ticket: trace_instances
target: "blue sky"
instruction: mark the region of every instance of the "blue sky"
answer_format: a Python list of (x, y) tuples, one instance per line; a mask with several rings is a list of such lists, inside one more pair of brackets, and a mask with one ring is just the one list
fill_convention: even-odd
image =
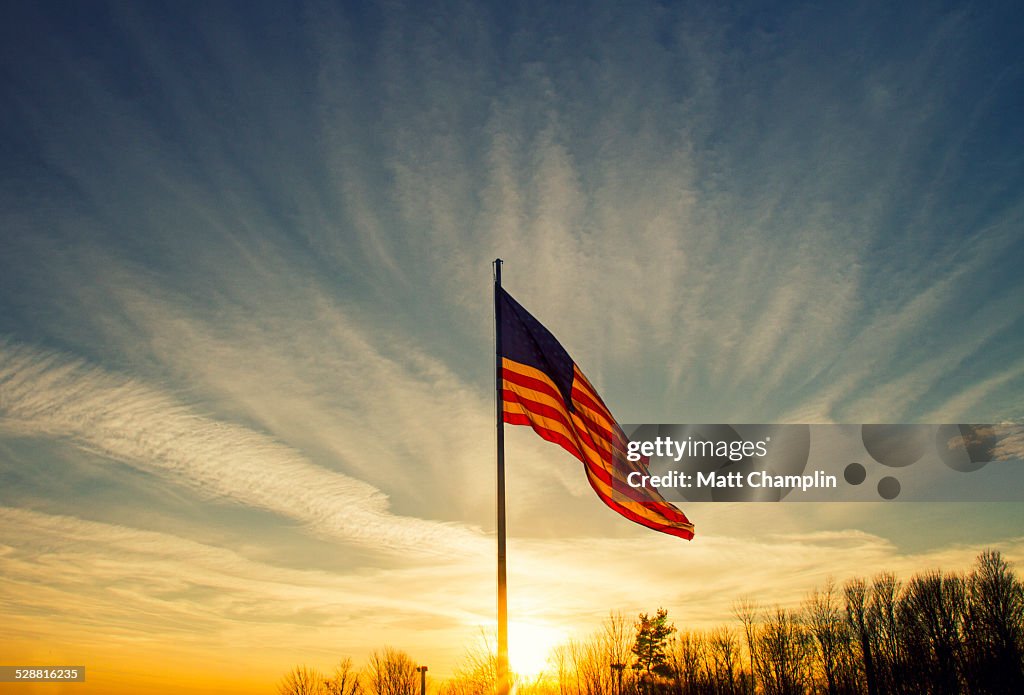
[[(75, 627), (62, 644), (69, 655), (92, 641), (100, 662), (118, 640), (164, 648), (176, 629), (193, 630), (212, 650), (268, 635), (288, 647), (264, 668), (395, 643), (449, 665), (492, 615), (493, 405), (490, 261), (505, 258), (505, 286), (559, 337), (623, 422), (1020, 422), (1024, 415), (1024, 62), (1020, 11), (1013, 3), (802, 5), (394, 3), (28, 3), (4, 6), (0, 33), (0, 541), (8, 647), (21, 649), (55, 630), (40, 609)], [(755, 573), (784, 600), (796, 599), (824, 575), (964, 563), (986, 544), (1024, 560), (1020, 505), (954, 506), (957, 534), (948, 533), (949, 506), (695, 506), (698, 539), (689, 545), (632, 527), (598, 503), (574, 460), (519, 428), (509, 434), (510, 466), (513, 608), (562, 635), (617, 608), (630, 612), (668, 605), (695, 622), (721, 620), (744, 585), (735, 578), (737, 560), (762, 552), (781, 559)], [(107, 626), (71, 604), (81, 595), (113, 616)], [(564, 577), (562, 594), (544, 594), (548, 575)], [(707, 584), (721, 588), (718, 599), (695, 599)], [(72, 569), (51, 574), (48, 552)]]

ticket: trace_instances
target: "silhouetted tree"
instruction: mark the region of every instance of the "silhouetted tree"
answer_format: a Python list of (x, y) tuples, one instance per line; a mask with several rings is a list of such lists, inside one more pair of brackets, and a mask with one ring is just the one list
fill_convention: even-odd
[(1024, 691), (1024, 668), (1021, 663), (1024, 652), (1024, 586), (1013, 572), (1011, 567), (997, 551), (988, 550), (979, 555), (974, 568), (967, 577), (967, 623), (970, 627), (965, 633), (965, 641), (968, 654), (968, 680), (973, 684), (975, 692), (984, 695)]
[(626, 668), (629, 664), (633, 639), (631, 627), (621, 612), (611, 612), (604, 622), (602, 633), (602, 645), (606, 656), (608, 668), (613, 681), (609, 690), (616, 695), (624, 695), (631, 679), (627, 674)]
[(847, 582), (844, 586), (844, 594), (846, 614), (846, 620), (854, 634), (860, 655), (860, 662), (863, 668), (868, 695), (878, 695), (878, 687), (874, 661), (874, 626), (868, 617), (867, 600), (868, 593), (866, 582), (860, 578), (855, 578)]
[(668, 622), (667, 610), (660, 608), (654, 616), (649, 616), (645, 613), (640, 614), (635, 625), (636, 634), (632, 651), (635, 656), (636, 662), (649, 678), (654, 674), (665, 676), (671, 675), (667, 663), (667, 652), (668, 640), (675, 631), (675, 627)]
[(324, 690), (326, 695), (362, 695), (363, 689), (358, 671), (354, 669), (350, 658), (343, 658), (336, 666), (333, 676), (324, 682)]
[(755, 644), (756, 622), (759, 610), (757, 602), (747, 596), (733, 604), (733, 613), (741, 623), (748, 653), (749, 675), (746, 681), (747, 686), (746, 692), (752, 695), (756, 690)]
[[(963, 670), (963, 653), (962, 636), (964, 615), (966, 610), (963, 578), (958, 575), (934, 571), (913, 577), (908, 584), (904, 597), (904, 642), (914, 656), (913, 670), (916, 677), (915, 692), (954, 693), (963, 691), (960, 674)], [(909, 665), (903, 665), (897, 672), (907, 675), (910, 670)], [(909, 688), (900, 687), (900, 692), (907, 692)]]
[(777, 608), (766, 616), (757, 637), (756, 648), (758, 652), (759, 677), (766, 695), (803, 695), (810, 685), (810, 662), (813, 651), (810, 639), (797, 614), (781, 607)]
[(325, 679), (322, 673), (317, 670), (303, 666), (299, 666), (286, 674), (279, 685), (278, 690), (279, 695), (325, 695)]
[(707, 640), (707, 666), (711, 682), (715, 692), (721, 695), (740, 695), (742, 691), (738, 669), (740, 657), (739, 641), (735, 633), (725, 625), (711, 631)]
[(368, 662), (366, 684), (373, 695), (418, 695), (419, 687), (419, 675), (416, 669), (416, 665), (406, 652), (389, 647), (385, 647), (382, 651), (375, 651), (371, 654)]
[(612, 691), (612, 677), (608, 655), (601, 633), (588, 639), (575, 642), (574, 662), (576, 666), (577, 680), (581, 687), (580, 695), (603, 695)]
[(672, 669), (674, 690), (677, 695), (697, 695), (702, 692), (706, 660), (705, 650), (706, 646), (703, 636), (699, 633), (687, 631), (678, 633), (676, 637), (671, 641), (668, 653), (668, 661)]
[[(574, 639), (558, 647), (551, 658), (561, 695), (617, 695), (634, 692), (635, 677), (633, 669), (627, 668), (634, 640), (631, 628), (620, 613), (611, 613), (605, 620), (600, 631), (585, 639)], [(623, 669), (615, 669), (612, 665), (621, 665)]]
[(893, 573), (884, 572), (877, 575), (872, 582), (867, 609), (875, 671), (879, 692), (900, 695), (907, 693), (908, 678), (912, 675), (907, 671), (907, 641), (901, 634), (904, 627), (901, 623), (901, 583)]
[(806, 623), (815, 647), (815, 653), (825, 692), (829, 695), (848, 695), (857, 692), (852, 650), (853, 635), (841, 612), (834, 582), (829, 578), (823, 590), (813, 590), (805, 603)]
[(467, 649), (462, 661), (456, 669), (454, 675), (443, 683), (441, 687), (441, 695), (491, 695), (495, 692), (497, 680), (497, 653), (493, 644), (487, 637), (486, 633), (481, 630), (478, 642)]

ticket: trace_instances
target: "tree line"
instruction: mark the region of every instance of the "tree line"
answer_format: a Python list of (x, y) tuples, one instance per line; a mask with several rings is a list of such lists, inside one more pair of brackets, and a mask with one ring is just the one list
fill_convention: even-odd
[[(888, 571), (869, 579), (855, 578), (838, 587), (832, 580), (811, 591), (798, 607), (764, 606), (746, 597), (733, 603), (735, 622), (705, 631), (678, 630), (663, 607), (653, 614), (641, 613), (634, 622), (613, 612), (593, 636), (569, 641), (551, 653), (548, 673), (532, 681), (517, 680), (516, 693), (523, 695), (1007, 695), (1024, 693), (1024, 585), (1006, 560), (997, 551), (985, 551), (965, 574), (933, 570), (917, 574), (904, 582)], [(331, 677), (309, 678), (311, 690), (297, 688), (299, 668), (283, 680), (280, 695), (418, 695), (419, 683), (414, 663), (402, 652), (388, 650), (373, 653), (364, 671), (357, 673), (346, 659)], [(436, 686), (437, 695), (493, 695), (496, 680), (495, 655), (487, 646), (470, 651), (454, 675)]]
[(406, 652), (389, 647), (372, 652), (364, 669), (357, 671), (350, 658), (342, 659), (328, 675), (314, 668), (303, 666), (296, 667), (285, 675), (278, 686), (279, 695), (418, 695), (420, 687), (417, 666)]

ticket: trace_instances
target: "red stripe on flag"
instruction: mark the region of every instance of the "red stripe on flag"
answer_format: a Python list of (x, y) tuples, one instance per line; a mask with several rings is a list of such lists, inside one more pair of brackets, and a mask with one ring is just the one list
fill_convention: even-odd
[(551, 382), (539, 379), (513, 370), (506, 367), (502, 369), (502, 375), (504, 380), (549, 395), (560, 402), (564, 402), (564, 398)]
[(649, 501), (643, 505), (653, 513), (665, 518), (666, 523), (658, 523), (637, 513), (614, 500), (590, 481), (595, 492), (604, 503), (618, 513), (641, 525), (689, 540), (693, 538), (693, 526), (684, 515), (666, 502), (657, 502)]
[[(559, 408), (548, 403), (542, 403), (512, 389), (507, 388), (502, 391), (503, 401), (507, 403), (513, 402), (522, 404), (528, 410), (540, 416), (558, 420), (568, 430), (580, 438), (582, 444), (590, 447), (604, 460), (610, 463), (612, 459), (612, 445), (609, 433), (596, 426), (591, 427), (591, 422), (576, 414), (571, 418), (563, 406), (561, 400), (557, 401)], [(579, 417), (585, 426), (581, 428), (573, 421), (573, 417)], [(595, 430), (600, 439), (595, 438)]]
[(572, 431), (576, 429), (573, 425), (564, 409), (559, 409), (545, 403), (541, 403), (528, 398), (510, 389), (503, 389), (503, 401), (506, 403), (518, 403), (522, 405), (530, 411), (540, 416), (557, 420), (563, 424), (568, 430)]
[(525, 425), (529, 426), (541, 437), (550, 442), (557, 444), (582, 462), (584, 457), (574, 442), (570, 439), (560, 432), (540, 426), (531, 421), (528, 415), (520, 413), (503, 412), (503, 417), (504, 421), (510, 424), (517, 425)]
[(645, 505), (651, 501), (652, 488), (640, 486), (635, 487), (630, 485), (624, 478), (617, 478), (600, 464), (588, 459), (584, 451), (578, 447), (575, 441), (562, 432), (548, 428), (530, 418), (529, 409), (526, 413), (503, 411), (503, 420), (509, 424), (530, 426), (538, 435), (547, 440), (560, 446), (584, 464), (587, 470), (601, 481), (608, 487), (624, 497)]

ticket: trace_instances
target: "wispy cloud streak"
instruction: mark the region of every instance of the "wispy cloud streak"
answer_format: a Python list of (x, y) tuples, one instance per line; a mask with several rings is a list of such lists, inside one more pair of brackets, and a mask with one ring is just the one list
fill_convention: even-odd
[(204, 495), (229, 500), (267, 510), (307, 523), (314, 532), (333, 534), (350, 541), (396, 552), (429, 552), (456, 555), (483, 550), (480, 532), (458, 524), (434, 522), (389, 514), (387, 497), (376, 488), (351, 477), (319, 468), (293, 450), (247, 428), (204, 417), (172, 399), (132, 379), (111, 375), (80, 361), (0, 343), (0, 415), (7, 430), (20, 434), (69, 438), (104, 455), (187, 486)]

